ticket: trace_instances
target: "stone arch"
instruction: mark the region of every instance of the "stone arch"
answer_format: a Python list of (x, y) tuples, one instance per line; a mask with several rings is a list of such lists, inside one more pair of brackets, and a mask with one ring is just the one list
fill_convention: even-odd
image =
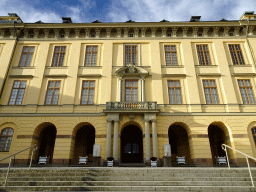
[(39, 158), (39, 156), (49, 156), (50, 158), (49, 163), (52, 163), (52, 161), (54, 150), (55, 143), (57, 132), (56, 126), (52, 123), (48, 122), (45, 122), (38, 125), (34, 131), (32, 139), (32, 145), (37, 144), (38, 148), (35, 152), (34, 160), (37, 162)]
[(95, 127), (90, 123), (86, 122), (81, 122), (74, 127), (72, 135), (71, 151), (70, 155), (70, 159), (72, 159), (72, 164), (78, 164), (79, 162), (79, 156), (84, 156), (82, 157), (88, 156), (88, 162), (91, 164), (93, 161), (93, 147), (95, 143), (95, 139), (96, 131)]
[(171, 154), (172, 152), (171, 158), (172, 164), (176, 164), (176, 156), (185, 156), (186, 165), (187, 164), (192, 164), (191, 153), (191, 148), (189, 140), (190, 130), (188, 126), (184, 123), (180, 122), (175, 122), (170, 125), (168, 131), (169, 144), (171, 145)]
[(251, 146), (252, 152), (254, 157), (256, 157), (256, 137), (253, 136), (253, 134), (252, 129), (255, 128), (256, 128), (256, 121), (253, 122), (252, 122), (247, 126), (247, 130), (250, 144)]
[[(212, 122), (208, 127), (208, 136), (210, 144), (211, 151), (213, 164), (216, 164), (215, 156), (226, 156), (226, 154), (224, 150), (222, 149), (221, 144), (225, 144), (234, 148), (232, 141), (233, 140), (231, 131), (224, 123), (219, 121), (214, 121), (216, 122)], [(235, 154), (233, 150), (228, 149), (228, 156), (230, 161), (233, 162), (235, 161)]]

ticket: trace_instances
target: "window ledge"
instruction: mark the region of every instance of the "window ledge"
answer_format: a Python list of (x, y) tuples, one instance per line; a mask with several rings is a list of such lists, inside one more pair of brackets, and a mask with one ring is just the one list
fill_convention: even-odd
[(162, 65), (161, 68), (184, 68), (184, 65), (167, 65), (169, 66), (165, 65)]
[(252, 67), (252, 64), (239, 65), (235, 65), (231, 64), (231, 65), (228, 66), (231, 67)]
[(32, 78), (35, 76), (31, 75), (9, 75), (9, 78)]
[(218, 67), (218, 65), (195, 65), (195, 67)]
[(252, 76), (256, 76), (256, 73), (232, 73), (231, 76), (234, 77), (247, 76), (245, 77)]
[(55, 69), (64, 68), (68, 68), (68, 66), (47, 66), (44, 68), (51, 69)]
[(79, 68), (102, 68), (102, 66), (79, 66)]
[(16, 69), (35, 69), (35, 67), (33, 66), (26, 66), (24, 67), (14, 66), (11, 68)]
[(196, 76), (207, 76), (205, 77), (214, 76), (221, 76), (221, 73), (197, 73)]

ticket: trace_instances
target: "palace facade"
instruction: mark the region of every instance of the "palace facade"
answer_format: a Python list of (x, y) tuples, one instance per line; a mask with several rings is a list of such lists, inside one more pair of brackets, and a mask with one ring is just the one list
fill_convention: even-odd
[[(39, 156), (49, 156), (51, 165), (62, 166), (77, 165), (79, 156), (88, 156), (90, 165), (94, 161), (93, 145), (100, 146), (99, 154), (102, 166), (107, 157), (114, 157), (115, 165), (127, 163), (148, 163), (151, 157), (157, 157), (159, 165), (163, 165), (164, 153), (163, 145), (171, 144), (171, 162), (176, 165), (176, 156), (185, 157), (186, 164), (198, 166), (212, 166), (216, 164), (216, 157), (226, 155), (221, 147), (223, 143), (252, 156), (256, 157), (256, 72), (255, 64), (256, 42), (256, 15), (252, 12), (245, 12), (239, 20), (231, 21), (200, 21), (200, 16), (192, 16), (189, 22), (171, 22), (164, 20), (157, 22), (135, 22), (130, 20), (122, 23), (103, 23), (97, 20), (91, 23), (72, 23), (71, 18), (62, 18), (64, 23), (24, 23), (16, 13), (0, 17), (0, 127), (0, 159), (36, 144), (38, 148), (33, 155), (33, 162), (37, 164)], [(247, 163), (245, 157), (232, 150), (228, 150), (228, 158), (233, 165), (243, 166)], [(32, 150), (28, 150), (15, 156), (15, 163), (25, 164), (29, 162)], [(9, 158), (0, 163), (7, 165)]]

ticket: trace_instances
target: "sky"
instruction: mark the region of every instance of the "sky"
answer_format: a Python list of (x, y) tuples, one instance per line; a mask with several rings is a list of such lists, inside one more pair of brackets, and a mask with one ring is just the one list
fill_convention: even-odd
[(157, 22), (165, 19), (169, 21), (189, 21), (191, 16), (201, 16), (201, 21), (217, 21), (222, 19), (233, 20), (238, 20), (245, 11), (256, 11), (256, 0), (58, 0), (0, 0), (0, 16), (8, 16), (8, 13), (17, 13), (25, 23), (32, 23), (40, 20), (46, 23), (61, 23), (62, 21), (61, 17), (70, 17), (74, 23), (86, 23), (98, 20), (102, 22), (124, 22), (128, 20), (132, 20), (138, 22)]

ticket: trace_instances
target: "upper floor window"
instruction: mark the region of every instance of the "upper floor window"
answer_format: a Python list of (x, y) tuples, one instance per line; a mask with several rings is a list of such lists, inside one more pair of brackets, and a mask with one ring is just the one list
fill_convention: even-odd
[(81, 100), (81, 104), (94, 104), (94, 93), (95, 85), (95, 81), (83, 81), (82, 84), (82, 91)]
[(26, 81), (21, 81), (18, 80), (14, 81), (14, 82), (12, 90), (9, 101), (9, 105), (21, 105), (22, 103), (23, 98), (26, 86)]
[(255, 127), (251, 129), (253, 137), (255, 144), (256, 146), (256, 127)]
[(165, 45), (165, 54), (166, 64), (167, 66), (172, 65), (178, 65), (177, 56), (177, 50), (175, 45)]
[(127, 67), (127, 64), (132, 62), (135, 63), (136, 67), (137, 66), (138, 50), (138, 46), (136, 45), (125, 45), (125, 64)]
[(11, 128), (5, 128), (1, 131), (0, 142), (0, 151), (9, 151), (10, 146), (12, 139), (13, 133), (13, 129)]
[(53, 57), (52, 66), (63, 66), (66, 49), (66, 46), (56, 46), (54, 50), (54, 55)]
[(126, 80), (125, 83), (125, 101), (128, 102), (138, 102), (138, 80)]
[(46, 96), (45, 103), (45, 105), (56, 105), (58, 104), (58, 100), (60, 88), (60, 83), (62, 82), (58, 81), (49, 81), (48, 84)]
[(99, 46), (86, 46), (86, 51), (85, 62), (85, 66), (96, 66), (97, 59), (98, 47)]
[(198, 57), (199, 61), (199, 65), (211, 65), (211, 62), (209, 52), (208, 45), (202, 44), (204, 45), (198, 45), (196, 46), (197, 48)]
[(244, 59), (243, 57), (241, 48), (239, 44), (232, 44), (228, 46), (230, 47), (229, 48), (232, 60), (234, 65), (243, 65), (245, 64)]
[(209, 104), (219, 104), (219, 101), (217, 91), (217, 87), (215, 81), (216, 80), (203, 80), (204, 91), (205, 93), (206, 103)]
[(20, 67), (29, 66), (30, 66), (32, 59), (35, 47), (29, 46), (24, 46), (22, 52), (19, 64)]
[(169, 103), (172, 104), (182, 104), (181, 88), (180, 81), (178, 80), (168, 80), (168, 87), (169, 99)]
[(244, 104), (247, 104), (256, 103), (251, 84), (249, 79), (244, 79), (246, 80), (238, 80), (238, 83), (240, 90), (242, 98)]

